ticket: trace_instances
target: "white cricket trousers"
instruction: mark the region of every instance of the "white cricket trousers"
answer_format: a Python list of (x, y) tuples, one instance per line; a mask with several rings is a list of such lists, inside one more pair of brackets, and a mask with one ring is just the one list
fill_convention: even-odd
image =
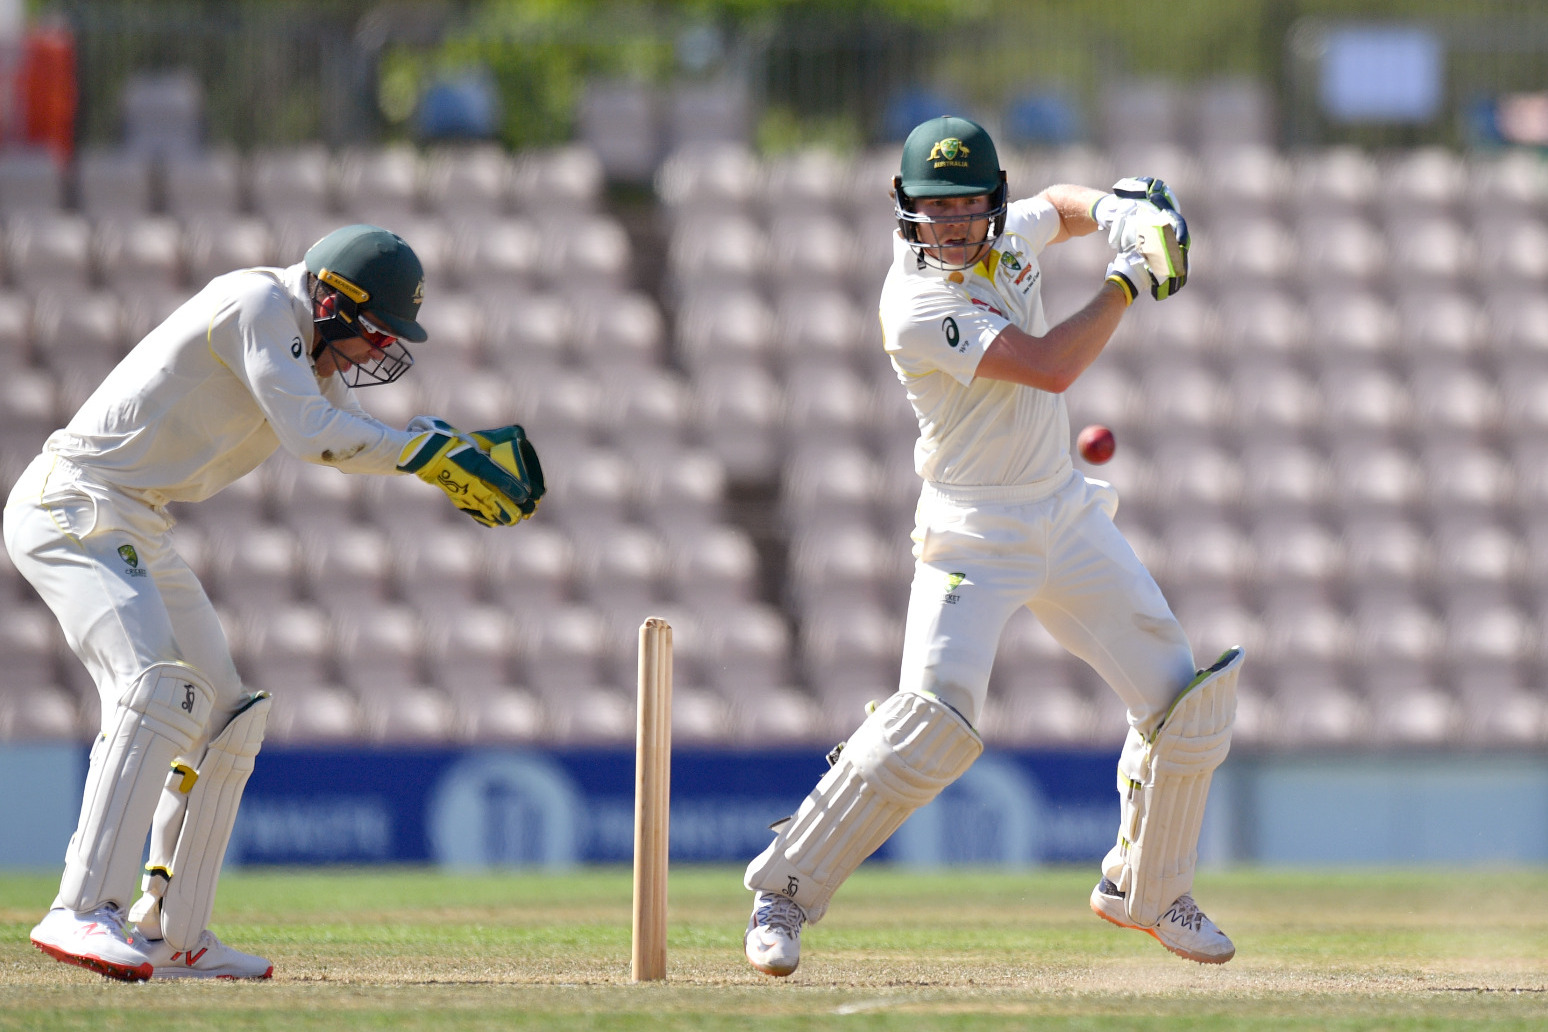
[(4, 511), (4, 540), (11, 559), (57, 617), (70, 647), (86, 666), (107, 709), (116, 704), (122, 692), (154, 663), (182, 661), (201, 672), (217, 694), (210, 724), (222, 728), (241, 701), (243, 687), (231, 657), (228, 641), (216, 612), (189, 565), (172, 549), (172, 518), (112, 488), (87, 480), (69, 462), (44, 452), (28, 466), (11, 492)]
[(978, 725), (999, 640), (1009, 616), (1025, 605), (1064, 648), (1087, 663), (1115, 690), (1126, 707), (1130, 725), (1148, 734), (1196, 672), (1190, 645), (1153, 578), (1112, 522), (1118, 499), (1112, 486), (1071, 471), (1047, 482), (1011, 487), (959, 488), (927, 483), (921, 492), (914, 531), (916, 566), (907, 618), (900, 690), (933, 693)]
[[(86, 478), (76, 466), (45, 452), (27, 467), (10, 494), (4, 510), (3, 535), (9, 556), (57, 617), (67, 641), (93, 678), (101, 699), (104, 735), (124, 695), (152, 665), (180, 661), (196, 669), (215, 692), (208, 719), (187, 752), (200, 755), (212, 729), (223, 728), (242, 701), (243, 687), (218, 616), (190, 567), (173, 549), (170, 534), (172, 518), (119, 491)], [(107, 897), (127, 908), (137, 871), (126, 865), (114, 865)], [(122, 828), (134, 843), (135, 868), (149, 828)], [(90, 854), (89, 844), (72, 840), (71, 858)], [(92, 765), (97, 767), (100, 749), (93, 748)], [(76, 838), (89, 823), (85, 811)]]

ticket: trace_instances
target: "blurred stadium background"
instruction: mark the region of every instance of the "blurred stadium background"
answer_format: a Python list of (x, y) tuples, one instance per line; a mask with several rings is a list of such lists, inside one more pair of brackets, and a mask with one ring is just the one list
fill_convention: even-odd
[[(888, 181), (905, 131), (946, 109), (981, 119), (995, 134), (1017, 196), (1057, 180), (1104, 186), (1123, 174), (1158, 174), (1174, 186), (1195, 233), (1192, 280), (1176, 301), (1135, 309), (1105, 355), (1069, 394), (1074, 422), (1113, 425), (1120, 455), (1097, 474), (1121, 489), (1120, 524), (1163, 585), (1202, 657), (1239, 642), (1249, 649), (1230, 783), (1245, 792), (1270, 770), (1440, 772), (1447, 793), (1495, 763), (1498, 807), (1548, 799), (1548, 637), (1548, 12), (1529, 0), (1342, 2), (800, 2), (364, 4), (84, 2), (0, 6), (0, 265), (0, 480), (13, 477), (139, 335), (215, 273), (252, 264), (287, 264), (334, 224), (373, 221), (406, 236), (426, 262), (428, 343), (409, 378), (361, 399), (388, 422), (431, 411), (466, 425), (524, 422), (550, 470), (551, 492), (536, 520), (506, 534), (478, 529), (412, 480), (346, 477), (279, 456), (219, 497), (179, 512), (178, 541), (224, 613), (243, 676), (277, 696), (267, 749), (629, 749), (636, 627), (651, 612), (676, 627), (677, 744), (691, 750), (804, 749), (840, 738), (895, 681), (910, 563), (913, 419), (879, 344), (874, 301), (890, 255)], [(1114, 695), (1027, 618), (1006, 629), (983, 733), (996, 748), (1111, 756), (1125, 726)], [(0, 750), (87, 741), (99, 701), (49, 614), (7, 563), (0, 563)], [(1045, 296), (1056, 319), (1085, 302), (1099, 281), (1104, 245), (1093, 237), (1047, 253)], [(1500, 855), (1548, 859), (1548, 830), (1503, 834)], [(1241, 855), (1254, 820), (1239, 814), (1215, 855)]]

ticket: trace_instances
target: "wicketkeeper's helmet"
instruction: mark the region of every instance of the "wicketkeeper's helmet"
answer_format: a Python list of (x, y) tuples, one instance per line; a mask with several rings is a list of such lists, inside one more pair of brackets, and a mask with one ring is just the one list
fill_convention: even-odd
[(362, 336), (384, 354), (382, 360), (352, 367), (345, 380), (350, 387), (394, 382), (414, 363), (402, 341), (424, 342), (428, 332), (416, 321), (424, 290), (424, 268), (410, 246), (402, 238), (380, 227), (358, 224), (335, 229), (307, 250), (304, 261), (313, 281), (314, 323), (320, 340), (312, 358), (336, 341)]
[[(987, 131), (971, 120), (953, 116), (942, 116), (922, 123), (909, 134), (903, 146), (900, 175), (894, 178), (895, 213), (903, 236), (922, 262), (943, 269), (967, 269), (985, 256), (1004, 231), (1008, 200), (1006, 175), (1000, 167), (995, 147)], [(924, 224), (948, 227), (986, 219), (990, 222), (985, 236), (950, 249), (966, 248), (969, 260), (954, 264), (924, 253), (928, 245), (920, 239), (919, 228)], [(918, 213), (915, 201), (926, 198), (983, 196), (991, 198), (988, 212), (966, 216), (932, 217)]]

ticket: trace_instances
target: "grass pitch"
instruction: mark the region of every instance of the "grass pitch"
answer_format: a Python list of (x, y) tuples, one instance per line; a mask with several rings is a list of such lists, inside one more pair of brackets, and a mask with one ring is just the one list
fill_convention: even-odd
[(1541, 1029), (1548, 1021), (1548, 872), (1205, 872), (1196, 889), (1203, 905), (1238, 943), (1238, 957), (1221, 968), (1173, 958), (1145, 934), (1110, 927), (1087, 911), (1090, 870), (982, 871), (930, 874), (866, 867), (843, 888), (828, 919), (804, 934), (802, 968), (785, 981), (756, 975), (741, 958), (740, 940), (750, 902), (737, 869), (678, 866), (672, 873), (668, 981), (637, 986), (629, 982), (630, 874), (620, 867), (560, 875), (451, 876), (419, 871), (233, 871), (223, 878), (215, 928), (228, 942), (272, 959), (276, 978), (267, 983), (195, 982), (119, 984), (51, 960), (29, 945), (28, 932), (56, 890), (55, 877), (0, 877), (0, 1028), (109, 1030), (606, 1029), (1020, 1029)]

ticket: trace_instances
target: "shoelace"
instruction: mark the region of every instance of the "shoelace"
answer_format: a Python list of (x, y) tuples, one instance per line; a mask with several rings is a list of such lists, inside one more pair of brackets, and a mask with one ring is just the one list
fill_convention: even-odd
[(1184, 894), (1177, 899), (1165, 915), (1165, 919), (1182, 926), (1198, 931), (1202, 930), (1204, 918), (1196, 903), (1190, 894)]
[(797, 904), (785, 897), (774, 894), (766, 894), (761, 898), (755, 917), (756, 923), (778, 931), (790, 938), (798, 937), (805, 920), (804, 914)]

